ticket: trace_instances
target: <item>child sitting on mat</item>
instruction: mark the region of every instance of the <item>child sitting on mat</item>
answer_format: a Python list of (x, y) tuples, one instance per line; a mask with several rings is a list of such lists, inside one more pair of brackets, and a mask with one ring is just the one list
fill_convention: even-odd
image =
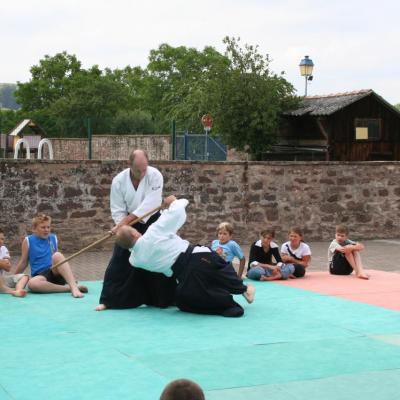
[(25, 274), (9, 275), (5, 275), (4, 272), (9, 272), (11, 269), (11, 261), (8, 249), (4, 244), (5, 240), (5, 236), (4, 232), (0, 229), (0, 293), (10, 294), (16, 297), (23, 297), (26, 295), (26, 291), (24, 289), (29, 280), (29, 276)]
[(21, 257), (16, 268), (16, 273), (21, 273), (25, 270), (29, 262), (31, 269), (31, 278), (28, 284), (28, 288), (33, 292), (42, 293), (50, 293), (71, 292), (72, 296), (76, 298), (81, 298), (88, 290), (86, 286), (78, 286), (73, 274), (70, 266), (67, 262), (53, 270), (51, 266), (64, 260), (64, 256), (58, 251), (58, 243), (57, 236), (51, 233), (51, 217), (42, 213), (33, 218), (32, 225), (32, 230), (33, 234), (26, 237), (22, 242)]
[(240, 246), (236, 241), (232, 240), (233, 234), (233, 225), (227, 222), (223, 222), (218, 225), (217, 231), (218, 239), (212, 241), (211, 248), (215, 252), (226, 261), (231, 263), (236, 256), (240, 262), (239, 266), (238, 275), (241, 278), (243, 273), (245, 264), (245, 258), (242, 250)]
[[(267, 281), (292, 278), (294, 270), (294, 264), (283, 264), (278, 245), (273, 240), (275, 235), (275, 231), (271, 229), (266, 229), (260, 233), (261, 238), (252, 244), (250, 250), (247, 276), (249, 279)], [(275, 259), (273, 264), (272, 257)]]
[(360, 243), (356, 243), (348, 238), (349, 231), (347, 227), (343, 225), (337, 225), (336, 230), (335, 238), (331, 243), (328, 250), (328, 260), (330, 273), (334, 275), (350, 275), (354, 270), (358, 278), (363, 279), (369, 279), (369, 276), (365, 273), (361, 258), (360, 251), (364, 250), (364, 246)]
[(292, 227), (289, 231), (289, 241), (285, 242), (281, 247), (281, 256), (284, 263), (293, 264), (295, 268), (293, 274), (296, 278), (305, 276), (306, 269), (309, 265), (311, 260), (311, 252), (310, 248), (303, 240), (303, 234), (300, 228), (296, 227)]

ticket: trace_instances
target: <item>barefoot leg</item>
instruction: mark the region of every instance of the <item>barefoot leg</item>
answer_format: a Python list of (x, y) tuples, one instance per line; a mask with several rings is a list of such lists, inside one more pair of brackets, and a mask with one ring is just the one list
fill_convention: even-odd
[[(68, 262), (66, 262), (55, 270), (53, 270), (53, 274), (60, 274), (64, 278), (68, 285), (70, 289), (72, 296), (76, 298), (80, 298), (84, 297), (82, 293), (78, 287), (70, 266)], [(61, 254), (61, 253), (57, 252), (53, 254), (53, 264), (60, 262), (66, 258)]]
[(247, 289), (245, 293), (243, 293), (243, 295), (247, 302), (250, 304), (254, 301), (255, 293), (256, 290), (255, 287), (249, 284), (248, 286), (247, 284)]

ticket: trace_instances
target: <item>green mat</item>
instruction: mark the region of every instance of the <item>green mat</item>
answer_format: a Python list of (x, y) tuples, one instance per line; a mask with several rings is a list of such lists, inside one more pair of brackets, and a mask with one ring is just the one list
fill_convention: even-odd
[(400, 391), (400, 316), (398, 312), (270, 283), (257, 283), (256, 303), (248, 305), (239, 297), (246, 310), (244, 318), (236, 319), (183, 313), (173, 308), (163, 310), (145, 307), (131, 310), (109, 310), (100, 313), (93, 311), (101, 289), (101, 282), (89, 282), (90, 293), (83, 299), (74, 299), (68, 294), (38, 295), (30, 294), (23, 300), (4, 295), (0, 296), (1, 367), (0, 382), (0, 399), (113, 399), (122, 398), (144, 400), (157, 399), (165, 385), (173, 379), (185, 377), (197, 381), (206, 392), (207, 399), (273, 399), (353, 399), (357, 395), (364, 399), (397, 399)]

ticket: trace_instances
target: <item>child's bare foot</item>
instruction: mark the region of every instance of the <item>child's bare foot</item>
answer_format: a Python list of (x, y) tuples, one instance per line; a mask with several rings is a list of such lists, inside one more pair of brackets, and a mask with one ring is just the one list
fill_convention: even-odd
[(369, 280), (369, 275), (364, 273), (357, 275), (357, 278), (365, 280)]
[(74, 289), (71, 289), (71, 295), (75, 298), (83, 298), (84, 296), (78, 288)]
[(272, 275), (270, 276), (261, 276), (260, 280), (265, 281), (269, 281), (278, 280), (282, 278), (282, 275), (279, 269), (276, 269), (272, 271)]
[(247, 289), (245, 293), (243, 293), (243, 295), (247, 302), (250, 304), (254, 301), (255, 293), (256, 289), (255, 287), (251, 285), (247, 285)]
[(105, 304), (99, 304), (99, 305), (95, 307), (96, 312), (97, 311), (102, 311), (107, 309), (105, 308), (107, 308)]
[(27, 291), (23, 289), (18, 289), (20, 290), (16, 290), (11, 294), (15, 297), (25, 297), (27, 295)]
[(79, 289), (81, 293), (88, 293), (88, 287), (83, 285), (78, 285), (78, 289)]

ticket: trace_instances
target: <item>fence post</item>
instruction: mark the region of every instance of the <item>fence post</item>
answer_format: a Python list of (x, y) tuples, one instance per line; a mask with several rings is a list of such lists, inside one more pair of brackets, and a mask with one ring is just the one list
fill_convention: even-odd
[(176, 158), (176, 122), (174, 119), (172, 122), (172, 160), (175, 160)]
[(91, 160), (92, 158), (92, 138), (91, 123), (90, 118), (87, 118), (87, 123), (88, 141), (88, 159)]
[(189, 145), (188, 140), (189, 142), (189, 136), (187, 132), (188, 131), (185, 131), (184, 136), (184, 160), (188, 160), (188, 149)]

